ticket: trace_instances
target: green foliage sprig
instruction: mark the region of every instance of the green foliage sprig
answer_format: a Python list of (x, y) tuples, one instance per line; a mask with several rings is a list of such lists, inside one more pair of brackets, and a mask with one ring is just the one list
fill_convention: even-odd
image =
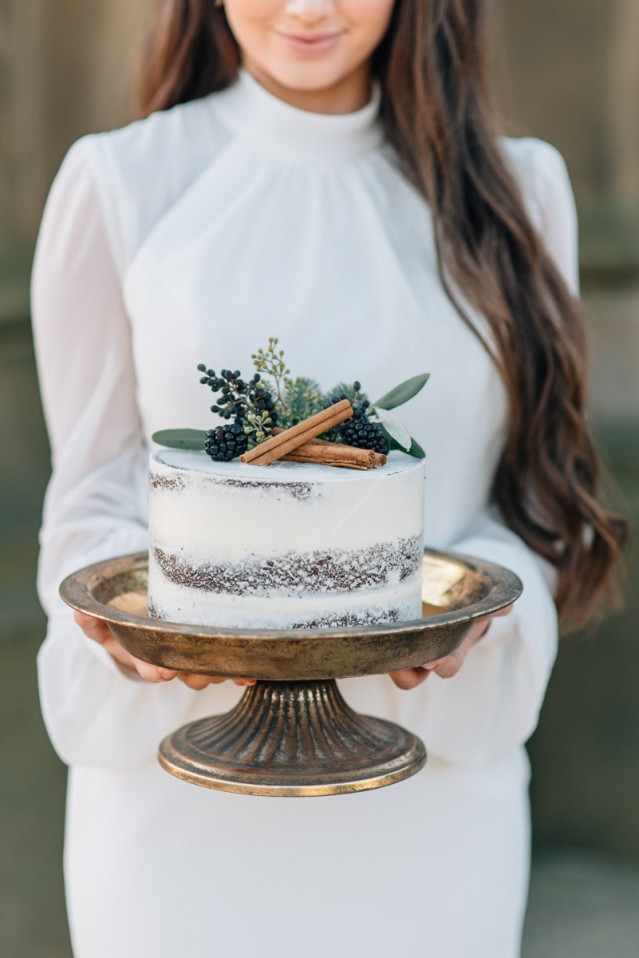
[(282, 425), (288, 428), (314, 415), (322, 410), (324, 406), (321, 388), (313, 379), (306, 377), (298, 377), (292, 380), (286, 390), (282, 407), (280, 412)]
[(425, 452), (418, 442), (412, 437), (400, 419), (389, 411), (408, 401), (420, 392), (430, 377), (429, 372), (407, 379), (395, 387), (370, 406), (368, 413), (374, 421), (379, 423), (388, 440), (391, 449), (399, 449), (417, 458), (425, 458)]
[(275, 337), (269, 337), (267, 349), (260, 348), (251, 357), (254, 366), (258, 374), (265, 374), (271, 377), (274, 383), (276, 397), (281, 406), (285, 404), (285, 391), (289, 389), (292, 384), (289, 370), (284, 359), (284, 350), (277, 350), (279, 340)]
[(275, 401), (274, 407), (278, 425), (287, 428), (309, 417), (322, 409), (322, 393), (318, 383), (307, 377), (293, 378), (284, 358), (284, 350), (278, 349), (279, 341), (277, 337), (269, 337), (266, 349), (259, 348), (251, 357), (255, 368), (258, 374), (270, 377)]

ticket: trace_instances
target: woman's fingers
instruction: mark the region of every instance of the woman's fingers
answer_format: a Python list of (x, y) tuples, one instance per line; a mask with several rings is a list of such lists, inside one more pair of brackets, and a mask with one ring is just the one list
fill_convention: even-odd
[(399, 689), (406, 690), (410, 690), (416, 687), (425, 681), (432, 669), (430, 663), (428, 666), (418, 667), (400, 670), (389, 673), (392, 680)]
[(419, 667), (391, 672), (390, 676), (394, 683), (402, 690), (410, 690), (423, 683), (432, 671), (441, 678), (450, 678), (457, 674), (463, 663), (466, 652), (461, 648), (447, 656)]
[(76, 611), (74, 614), (74, 620), (82, 630), (87, 637), (101, 644), (103, 644), (113, 637), (113, 634), (106, 623), (99, 619), (81, 612)]
[(431, 670), (441, 678), (452, 678), (457, 674), (464, 662), (467, 651), (460, 648), (454, 652), (447, 656), (430, 664)]
[(492, 618), (507, 616), (512, 610), (513, 606), (511, 605), (490, 615), (479, 618), (473, 623), (461, 644), (455, 651), (446, 656), (428, 663), (421, 667), (402, 670), (390, 673), (390, 677), (400, 689), (409, 690), (419, 686), (432, 671), (441, 678), (452, 678), (458, 673), (464, 662), (469, 649), (486, 633), (490, 625)]
[(222, 677), (215, 677), (190, 673), (177, 673), (178, 680), (191, 689), (199, 692), (211, 684), (221, 684), (226, 680)]
[(170, 681), (176, 677), (178, 673), (176, 671), (163, 668), (144, 661), (131, 656), (132, 666), (143, 680), (154, 683), (158, 683)]
[(169, 681), (176, 677), (177, 672), (166, 668), (149, 663), (135, 657), (122, 647), (114, 635), (102, 645), (120, 666), (127, 670), (135, 672), (145, 681), (156, 683)]
[[(199, 691), (211, 684), (219, 684), (228, 680), (222, 677), (185, 673), (178, 673), (177, 678), (184, 684), (191, 689)], [(234, 684), (238, 686), (251, 686), (255, 684), (255, 680), (251, 679), (233, 679)]]
[(429, 663), (427, 667), (441, 678), (452, 678), (459, 672), (471, 647), (485, 634), (489, 627), (492, 616), (486, 616), (475, 621), (459, 646), (451, 654)]
[(74, 619), (87, 637), (101, 645), (120, 667), (132, 672), (136, 672), (143, 680), (155, 683), (169, 681), (177, 675), (176, 671), (153, 665), (133, 656), (125, 649), (121, 645), (106, 623), (92, 616), (79, 612), (74, 612)]
[[(122, 668), (136, 673), (145, 681), (156, 683), (169, 681), (177, 677), (184, 685), (199, 692), (211, 684), (220, 684), (227, 680), (226, 678), (180, 672), (148, 663), (133, 656), (123, 647), (105, 622), (90, 615), (77, 611), (73, 614), (75, 621), (87, 637), (101, 645)], [(231, 680), (238, 686), (250, 686), (256, 683), (254, 679), (240, 678)]]

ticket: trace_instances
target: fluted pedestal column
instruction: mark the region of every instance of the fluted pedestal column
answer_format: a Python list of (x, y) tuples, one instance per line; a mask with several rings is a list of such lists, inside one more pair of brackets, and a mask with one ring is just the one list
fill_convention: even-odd
[(358, 714), (346, 704), (333, 679), (307, 682), (258, 682), (247, 690), (240, 702), (227, 714), (204, 719), (185, 726), (165, 738), (159, 748), (159, 759), (164, 768), (175, 776), (194, 784), (228, 791), (271, 796), (314, 796), (345, 793), (375, 788), (394, 783), (419, 771), (426, 761), (426, 750), (419, 738), (391, 722)]

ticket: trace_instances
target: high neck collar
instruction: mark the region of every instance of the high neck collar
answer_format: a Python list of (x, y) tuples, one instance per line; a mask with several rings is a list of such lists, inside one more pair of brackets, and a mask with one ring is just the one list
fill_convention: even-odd
[(378, 116), (382, 90), (378, 81), (374, 79), (371, 99), (363, 108), (344, 114), (329, 114), (313, 112), (294, 107), (267, 91), (245, 68), (241, 66), (237, 79), (230, 87), (213, 95), (215, 105), (229, 126), (237, 132), (260, 141), (279, 153), (321, 163), (329, 163), (347, 160), (380, 146), (384, 139), (383, 128)]

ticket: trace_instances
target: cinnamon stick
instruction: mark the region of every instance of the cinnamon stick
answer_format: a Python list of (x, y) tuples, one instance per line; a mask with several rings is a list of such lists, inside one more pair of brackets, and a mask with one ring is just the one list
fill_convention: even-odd
[(243, 462), (258, 465), (266, 465), (292, 452), (300, 446), (353, 415), (353, 409), (349, 400), (344, 399), (319, 413), (275, 435), (247, 452), (239, 458)]
[(370, 450), (319, 440), (312, 440), (281, 458), (287, 461), (301, 462), (366, 470), (382, 466), (386, 463), (386, 456)]
[[(344, 444), (339, 444), (331, 442), (330, 441), (318, 438), (309, 439), (305, 445), (324, 445), (322, 446), (331, 445), (346, 445)], [(277, 435), (281, 434), (284, 430), (280, 427), (275, 427), (273, 430), (273, 435)]]
[[(307, 441), (305, 445), (321, 446), (325, 446), (346, 445), (333, 442), (319, 438), (312, 438)], [(274, 430), (274, 434), (282, 433), (283, 429), (277, 427)]]

